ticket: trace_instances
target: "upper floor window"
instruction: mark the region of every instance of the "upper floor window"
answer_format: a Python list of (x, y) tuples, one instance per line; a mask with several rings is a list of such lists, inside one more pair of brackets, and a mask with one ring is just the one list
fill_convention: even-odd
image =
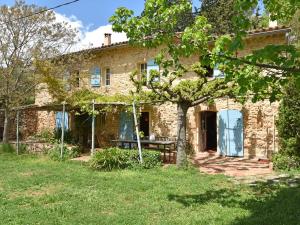
[(105, 82), (106, 86), (110, 86), (111, 82), (111, 72), (109, 68), (107, 68), (106, 71), (105, 78)]
[(140, 64), (140, 74), (146, 74), (147, 72), (147, 63), (144, 63)]
[(75, 87), (80, 87), (80, 73), (78, 69), (76, 72), (75, 70)]
[(65, 71), (64, 75), (63, 73), (63, 77), (64, 87), (67, 92), (68, 91), (71, 89), (70, 80), (71, 76), (69, 71)]
[(101, 69), (99, 67), (95, 67), (91, 69), (91, 86), (94, 87), (100, 87), (101, 83)]

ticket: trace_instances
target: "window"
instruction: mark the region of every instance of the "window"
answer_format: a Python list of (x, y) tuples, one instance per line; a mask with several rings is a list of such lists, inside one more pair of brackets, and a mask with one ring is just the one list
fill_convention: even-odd
[(91, 86), (94, 87), (100, 87), (101, 83), (101, 69), (98, 67), (94, 67), (91, 71)]
[(142, 64), (138, 64), (139, 70), (140, 79), (144, 78), (145, 80), (147, 73), (147, 63), (140, 63)]
[(70, 79), (71, 75), (70, 77), (70, 73), (69, 71), (65, 71), (65, 74), (64, 72), (63, 77), (64, 87), (66, 91), (70, 91), (71, 90)]
[(105, 77), (106, 79), (105, 80), (106, 86), (110, 86), (111, 80), (111, 72), (109, 68), (106, 69), (106, 73)]
[(80, 87), (80, 73), (77, 69), (77, 71), (75, 71), (75, 77), (76, 75), (75, 80), (75, 87)]

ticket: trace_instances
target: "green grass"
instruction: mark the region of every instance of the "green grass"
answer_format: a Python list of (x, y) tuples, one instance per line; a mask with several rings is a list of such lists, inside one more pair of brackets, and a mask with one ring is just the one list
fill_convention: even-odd
[(41, 158), (23, 155), (18, 157), (7, 153), (0, 154), (0, 223), (5, 225), (12, 224), (125, 224), (133, 225), (154, 224), (223, 224), (240, 225), (255, 224), (259, 225), (270, 224), (300, 224), (300, 188), (290, 188), (279, 185), (275, 187), (264, 185), (254, 188), (232, 184), (225, 176), (212, 176), (201, 174), (195, 169), (179, 170), (174, 167), (137, 171), (130, 171), (96, 172), (79, 163), (57, 162), (50, 161), (46, 158)]

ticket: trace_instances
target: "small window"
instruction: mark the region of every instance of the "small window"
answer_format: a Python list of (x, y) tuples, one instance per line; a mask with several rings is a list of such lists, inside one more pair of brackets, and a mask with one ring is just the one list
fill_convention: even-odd
[(147, 64), (146, 63), (142, 63), (141, 65), (140, 63), (140, 74), (144, 74), (147, 73)]
[(76, 75), (75, 80), (75, 87), (80, 87), (80, 72), (79, 71), (75, 71), (75, 77)]
[(105, 78), (106, 82), (105, 80), (106, 86), (110, 86), (111, 80), (111, 72), (109, 68), (107, 68), (106, 71), (106, 77), (105, 75), (106, 80)]
[(140, 79), (141, 78), (146, 78), (147, 74), (147, 63), (140, 63), (142, 64), (138, 64), (139, 70)]
[(69, 71), (65, 71), (65, 74), (64, 72), (63, 77), (64, 87), (66, 91), (70, 91), (71, 90), (70, 79), (71, 75), (70, 77), (70, 73)]
[(98, 67), (94, 67), (91, 71), (91, 86), (94, 87), (100, 87), (101, 83), (101, 69)]

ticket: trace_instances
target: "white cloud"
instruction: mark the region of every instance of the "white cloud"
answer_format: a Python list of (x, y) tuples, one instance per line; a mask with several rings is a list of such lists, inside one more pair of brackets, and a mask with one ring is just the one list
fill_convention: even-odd
[(81, 21), (75, 16), (68, 17), (64, 15), (58, 13), (54, 13), (56, 14), (56, 18), (58, 22), (67, 22), (73, 28), (77, 29), (78, 31), (78, 39), (81, 39), (80, 40), (72, 49), (72, 51), (76, 51), (93, 47), (101, 47), (104, 42), (104, 34), (107, 33), (111, 33), (112, 35), (112, 43), (120, 42), (128, 40), (125, 33), (117, 33), (112, 31), (112, 25), (109, 25), (101, 26), (94, 30), (90, 30), (91, 24), (85, 27)]
[(101, 47), (104, 42), (104, 34), (107, 33), (111, 33), (112, 35), (112, 43), (120, 42), (122, 41), (126, 41), (127, 39), (126, 34), (124, 33), (117, 33), (112, 31), (112, 27), (111, 25), (107, 25), (105, 26), (101, 26), (96, 29), (92, 31), (88, 31), (84, 33), (84, 36), (82, 40), (80, 41), (79, 46), (79, 47), (86, 48), (92, 45), (92, 47)]

